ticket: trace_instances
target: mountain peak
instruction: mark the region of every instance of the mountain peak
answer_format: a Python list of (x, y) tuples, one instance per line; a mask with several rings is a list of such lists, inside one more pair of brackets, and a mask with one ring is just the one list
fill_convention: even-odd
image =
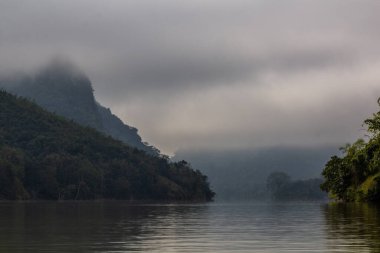
[(136, 129), (125, 124), (115, 115), (109, 110), (97, 103), (94, 96), (91, 81), (83, 71), (68, 59), (60, 56), (51, 59), (46, 66), (33, 75), (12, 78), (2, 82), (0, 80), (0, 86), (13, 93), (31, 99), (45, 109), (67, 118), (73, 120), (82, 125), (94, 128), (123, 142), (146, 152), (151, 155), (156, 156), (160, 154), (159, 150), (143, 142)]
[(53, 85), (73, 85), (84, 84), (87, 86), (91, 86), (91, 82), (85, 73), (76, 65), (68, 59), (60, 56), (56, 56), (49, 61), (46, 65), (37, 72), (36, 79), (39, 80), (44, 80), (48, 81)]
[(56, 56), (52, 58), (51, 58), (49, 62), (46, 65), (45, 69), (47, 70), (65, 73), (70, 74), (79, 74), (79, 73), (84, 75), (83, 71), (79, 70), (81, 69), (69, 59), (65, 57), (61, 56)]

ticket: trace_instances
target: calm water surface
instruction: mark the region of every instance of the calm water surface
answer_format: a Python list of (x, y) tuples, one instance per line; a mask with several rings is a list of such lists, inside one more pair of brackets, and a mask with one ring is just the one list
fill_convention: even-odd
[(199, 204), (168, 204), (164, 205), (146, 204), (134, 204), (109, 201), (105, 202), (54, 202), (0, 203), (0, 252), (265, 252), (380, 252), (380, 208), (369, 205), (353, 205), (318, 203), (221, 203)]

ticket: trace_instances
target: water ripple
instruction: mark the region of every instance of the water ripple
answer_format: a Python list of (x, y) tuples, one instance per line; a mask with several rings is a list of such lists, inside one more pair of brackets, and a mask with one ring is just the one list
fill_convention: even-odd
[(14, 203), (8, 202), (0, 203), (0, 252), (172, 252), (281, 252), (380, 252), (380, 228), (379, 207), (367, 205), (312, 203), (234, 203), (143, 205), (112, 201), (105, 202), (36, 202)]

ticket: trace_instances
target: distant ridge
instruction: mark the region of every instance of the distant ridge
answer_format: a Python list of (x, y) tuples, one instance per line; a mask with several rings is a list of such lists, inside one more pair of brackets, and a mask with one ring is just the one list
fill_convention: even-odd
[(91, 127), (122, 141), (127, 144), (147, 152), (148, 154), (157, 156), (161, 152), (156, 148), (144, 143), (138, 134), (138, 130), (125, 124), (108, 109), (99, 104), (94, 97), (92, 85), (90, 79), (78, 67), (66, 60), (59, 58), (54, 58), (46, 67), (41, 69), (34, 75), (17, 75), (0, 80), (0, 87), (10, 92), (30, 99), (47, 110), (72, 120), (82, 125)]

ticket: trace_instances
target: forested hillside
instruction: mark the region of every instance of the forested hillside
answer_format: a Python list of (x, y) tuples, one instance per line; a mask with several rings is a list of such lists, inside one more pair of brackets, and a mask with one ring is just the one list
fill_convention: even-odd
[(89, 127), (84, 127), (57, 115), (50, 113), (26, 99), (17, 97), (1, 90), (0, 95), (0, 199), (96, 199), (100, 198), (138, 200), (136, 199), (163, 200), (211, 200), (214, 194), (209, 187), (206, 176), (190, 168), (186, 162), (169, 163), (166, 159), (149, 155), (142, 151), (128, 146)]
[(97, 109), (100, 116), (103, 127), (103, 132), (111, 136), (116, 139), (120, 140), (125, 143), (132, 146), (144, 151), (152, 155), (159, 155), (160, 151), (156, 148), (148, 144), (143, 142), (141, 137), (139, 136), (137, 128), (131, 127), (123, 123), (116, 115), (112, 114), (111, 110), (97, 103)]
[(28, 98), (32, 100), (45, 109), (72, 120), (84, 126), (89, 126), (109, 135), (116, 139), (120, 140), (129, 145), (145, 151), (152, 155), (159, 155), (159, 150), (147, 144), (143, 143), (141, 138), (138, 134), (136, 129), (125, 124), (108, 109), (99, 104), (94, 98), (93, 89), (90, 79), (81, 71), (77, 67), (66, 61), (55, 59), (50, 64), (33, 74), (17, 74), (0, 79), (0, 87), (14, 94)]

